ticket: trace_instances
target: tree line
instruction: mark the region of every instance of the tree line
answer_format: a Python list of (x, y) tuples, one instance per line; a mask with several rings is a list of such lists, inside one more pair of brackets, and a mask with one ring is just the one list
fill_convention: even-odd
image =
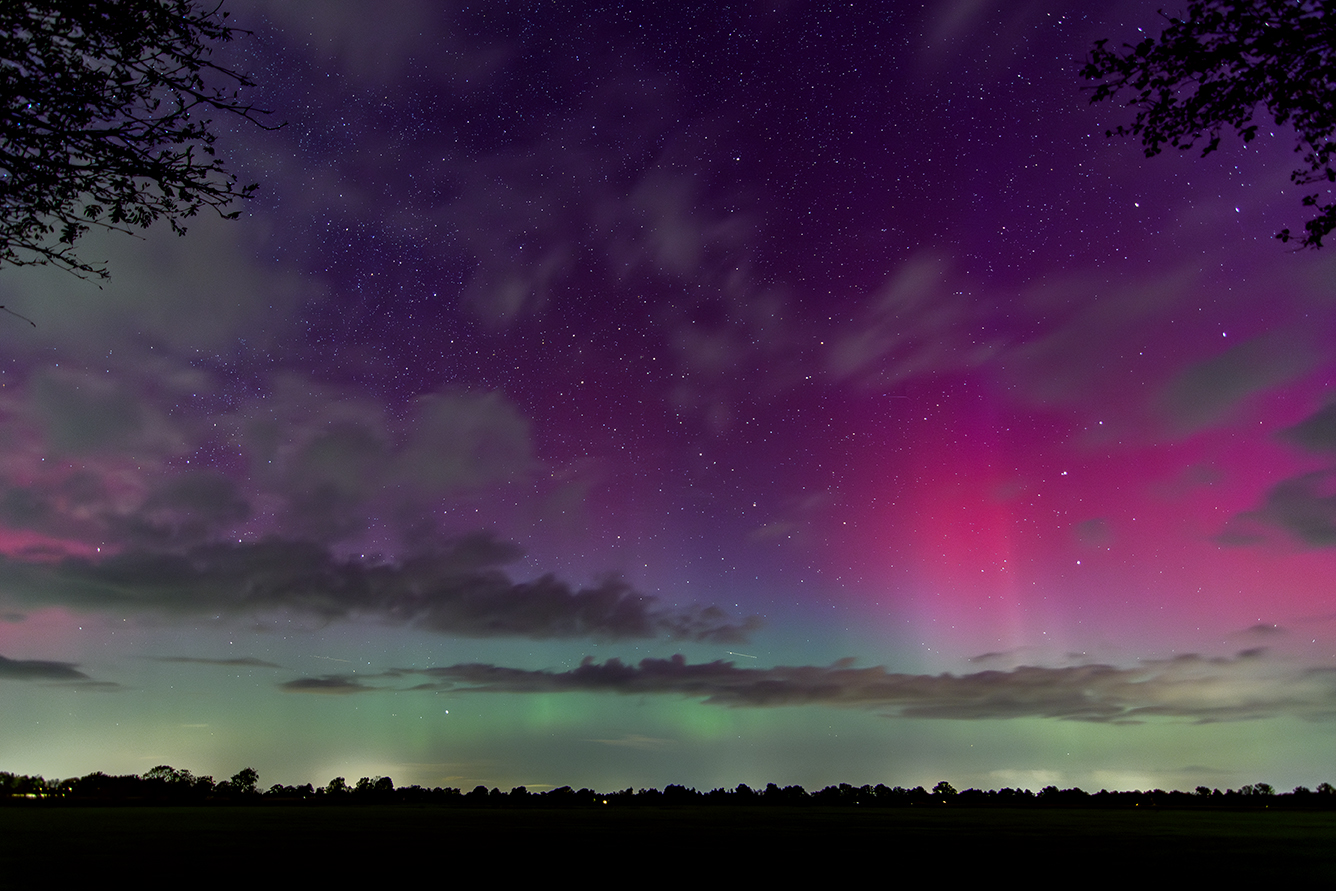
[(110, 775), (100, 772), (61, 781), (0, 771), (0, 804), (16, 805), (25, 803), (148, 805), (318, 804), (322, 805), (425, 804), (472, 807), (692, 806), (1041, 807), (1114, 808), (1147, 807), (1205, 808), (1291, 808), (1336, 810), (1336, 787), (1324, 781), (1314, 789), (1299, 785), (1286, 794), (1263, 782), (1225, 790), (1199, 786), (1194, 790), (1101, 791), (1093, 793), (1077, 788), (1060, 789), (1052, 784), (1036, 792), (1027, 789), (957, 790), (947, 781), (938, 782), (932, 789), (840, 784), (809, 792), (799, 785), (781, 787), (773, 782), (758, 790), (745, 784), (703, 792), (679, 785), (602, 793), (586, 788), (564, 786), (537, 793), (519, 785), (508, 792), (480, 785), (468, 792), (449, 787), (395, 786), (390, 777), (363, 777), (353, 784), (338, 776), (324, 786), (275, 784), (262, 790), (257, 770), (247, 767), (223, 782), (161, 764), (141, 775)]

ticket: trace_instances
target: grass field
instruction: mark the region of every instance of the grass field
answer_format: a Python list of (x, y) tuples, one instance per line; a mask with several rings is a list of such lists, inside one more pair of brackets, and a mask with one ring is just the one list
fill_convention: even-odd
[(800, 879), (864, 884), (868, 865), (877, 882), (939, 878), (990, 880), (1012, 875), (1039, 882), (1070, 881), (1099, 887), (1176, 880), (1336, 880), (1336, 813), (1247, 812), (955, 809), (626, 808), (505, 810), (398, 806), (334, 808), (274, 806), (187, 808), (73, 808), (17, 807), (0, 809), (0, 886), (23, 880), (106, 881), (121, 875), (208, 887), (277, 886), (293, 881), (348, 884), (410, 880), (427, 867), (431, 883), (507, 877), (545, 878), (576, 874), (581, 882), (670, 884), (691, 881)]

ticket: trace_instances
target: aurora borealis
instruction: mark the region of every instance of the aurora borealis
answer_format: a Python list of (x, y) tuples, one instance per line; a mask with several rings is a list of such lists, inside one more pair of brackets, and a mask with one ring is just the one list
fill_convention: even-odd
[(590, 4), (229, 0), (243, 36), (216, 58), (254, 76), (253, 98), (283, 129), (218, 120), (229, 165), (260, 190), (237, 222), (196, 217), (185, 236), (87, 237), (80, 254), (110, 264), (104, 288), (51, 269), (0, 268), (0, 303), (37, 325), (0, 313), (0, 769), (56, 777), (173, 765), (221, 779), (250, 764), (266, 785), (385, 775), (402, 785), (511, 788), (866, 784), (1107, 788), (1292, 787), (1336, 778), (1336, 253), (1288, 248), (1272, 236), (1304, 220), (1288, 132), (1147, 159), (1136, 143), (1104, 136), (1132, 113), (1116, 103), (1091, 104), (1079, 68), (1095, 39), (1120, 42), (1157, 27), (1156, 4), (1059, 2)]

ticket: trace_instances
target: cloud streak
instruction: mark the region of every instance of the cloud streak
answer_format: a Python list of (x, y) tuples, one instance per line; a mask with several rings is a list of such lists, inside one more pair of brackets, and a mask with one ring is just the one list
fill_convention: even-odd
[(600, 664), (589, 658), (570, 671), (529, 670), (475, 663), (420, 669), (397, 669), (358, 679), (347, 676), (300, 679), (280, 686), (289, 691), (350, 692), (403, 688), (376, 685), (373, 680), (424, 679), (411, 689), (468, 693), (550, 694), (576, 692), (598, 692), (628, 695), (678, 695), (725, 707), (835, 706), (876, 710), (889, 717), (960, 719), (1044, 718), (1105, 723), (1137, 723), (1156, 718), (1184, 719), (1198, 723), (1265, 718), (1286, 715), (1321, 721), (1336, 718), (1336, 670), (1329, 667), (1296, 667), (1266, 659), (1264, 650), (1252, 649), (1228, 659), (1186, 655), (1129, 668), (1092, 664), (1057, 668), (1029, 666), (964, 674), (921, 675), (890, 672), (882, 667), (855, 668), (848, 659), (827, 666), (739, 667), (729, 660), (690, 664), (680, 655), (667, 659), (646, 659), (633, 666), (614, 658)]
[(180, 656), (169, 656), (165, 657), (147, 657), (153, 661), (180, 664), (195, 664), (228, 667), (277, 668), (283, 667), (277, 664), (251, 657), (220, 659)]
[(110, 610), (185, 616), (208, 614), (254, 616), (283, 611), (324, 621), (363, 619), (469, 637), (580, 638), (628, 639), (657, 637), (724, 643), (741, 642), (761, 624), (756, 616), (735, 621), (717, 607), (673, 607), (638, 592), (622, 580), (610, 577), (592, 586), (575, 587), (548, 574), (530, 581), (514, 581), (501, 567), (521, 556), (516, 546), (482, 533), (455, 539), (437, 550), (390, 563), (358, 558), (339, 559), (322, 545), (276, 539), (258, 542), (203, 545), (179, 555), (132, 551), (100, 559), (71, 557), (52, 563), (28, 562), (0, 556), (0, 586), (22, 601), (100, 611)]
[(345, 695), (371, 691), (377, 689), (349, 676), (339, 675), (329, 675), (316, 678), (301, 678), (279, 684), (280, 689), (290, 692), (329, 695)]

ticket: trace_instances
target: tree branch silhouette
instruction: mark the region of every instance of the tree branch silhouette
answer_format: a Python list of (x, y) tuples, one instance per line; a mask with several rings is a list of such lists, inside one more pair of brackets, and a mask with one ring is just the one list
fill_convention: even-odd
[(229, 26), (220, 5), (198, 7), (195, 0), (18, 0), (0, 5), (0, 264), (57, 266), (83, 278), (108, 278), (106, 265), (87, 262), (74, 252), (77, 240), (93, 228), (131, 234), (165, 218), (178, 235), (186, 231), (183, 221), (207, 207), (232, 220), (241, 212), (228, 209), (236, 199), (250, 197), (257, 185), (240, 185), (216, 154), (212, 114), (219, 112), (274, 130), (260, 119), (268, 113), (241, 99), (240, 90), (255, 85), (248, 76), (210, 61), (213, 48), (244, 32)]
[[(1336, 18), (1323, 0), (1191, 0), (1181, 18), (1160, 13), (1168, 23), (1160, 36), (1110, 50), (1107, 40), (1097, 41), (1081, 74), (1098, 84), (1092, 87), (1092, 103), (1130, 94), (1129, 105), (1137, 110), (1133, 123), (1107, 130), (1106, 136), (1132, 136), (1141, 140), (1147, 158), (1159, 154), (1166, 145), (1186, 151), (1202, 144), (1202, 157), (1217, 150), (1223, 133), (1232, 129), (1247, 143), (1259, 134), (1259, 109), (1281, 126), (1293, 126), (1302, 163), (1291, 172), (1291, 182), (1300, 185), (1328, 185), (1336, 182), (1333, 158), (1336, 153)], [(1286, 228), (1275, 236), (1285, 243), (1295, 238), (1301, 247), (1317, 249), (1336, 226), (1336, 202), (1320, 191), (1304, 195), (1301, 203), (1317, 212), (1297, 234)]]

